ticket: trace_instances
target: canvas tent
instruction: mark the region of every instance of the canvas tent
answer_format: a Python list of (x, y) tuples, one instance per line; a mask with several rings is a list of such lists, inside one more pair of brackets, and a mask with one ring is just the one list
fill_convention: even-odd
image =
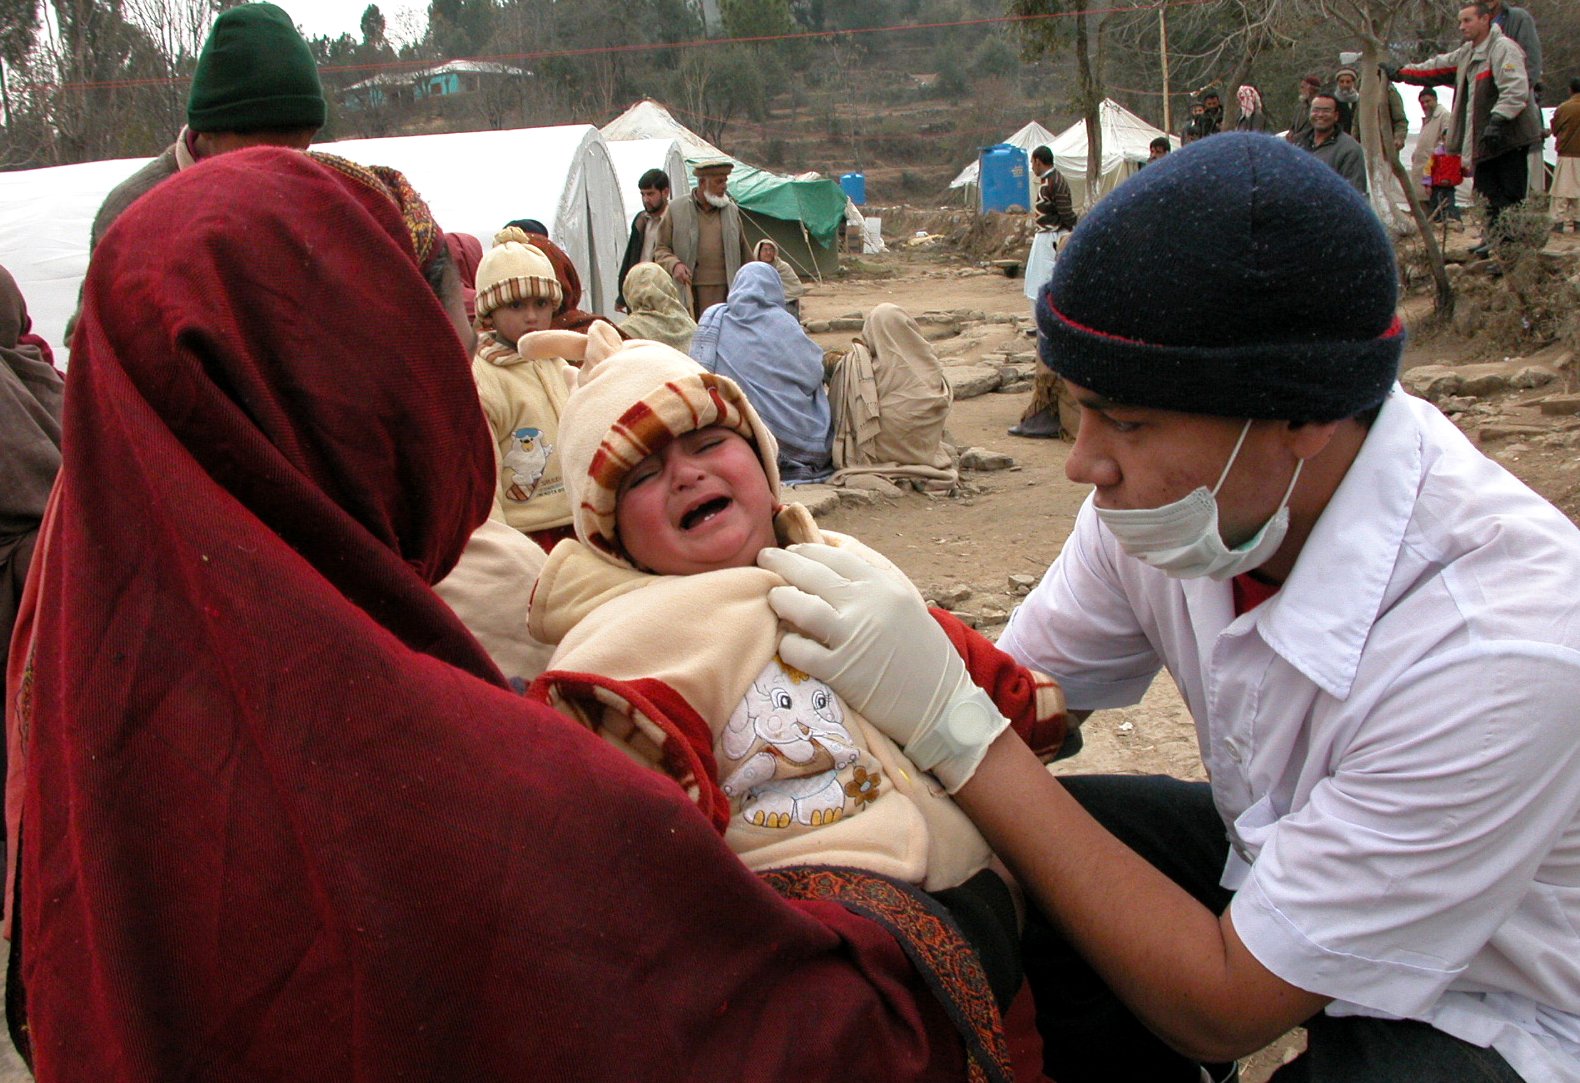
[(837, 234), (845, 215), (846, 195), (836, 182), (814, 173), (786, 176), (759, 169), (723, 152), (680, 123), (659, 103), (645, 99), (602, 127), (604, 138), (613, 141), (634, 139), (667, 138), (677, 141), (689, 167), (706, 158), (728, 157), (737, 164), (729, 177), (728, 192), (742, 210), (749, 242), (765, 237), (775, 241), (782, 255), (804, 277), (820, 277), (837, 269)]
[[(1033, 120), (1001, 142), (1019, 147), (1029, 153), (1041, 145), (1051, 145), (1055, 138), (1054, 134), (1037, 122)], [(979, 180), (980, 160), (972, 160), (950, 183), (950, 189), (965, 189), (969, 202), (971, 192)], [(1036, 178), (1028, 172), (1028, 196), (1025, 205), (1031, 207), (1035, 199)]]
[(314, 147), (361, 163), (391, 166), (403, 172), (428, 203), (441, 228), (477, 235), (487, 249), (495, 233), (512, 219), (535, 218), (547, 226), (550, 238), (565, 250), (579, 271), (583, 286), (582, 309), (612, 316), (618, 289), (618, 270), (628, 231), (615, 168), (603, 137), (589, 124), (551, 127), (349, 140)]
[(691, 188), (685, 160), (678, 143), (672, 139), (652, 138), (654, 139), (610, 140), (607, 145), (616, 173), (627, 225), (643, 209), (638, 182), (641, 176), (652, 167), (662, 169), (670, 179), (672, 197), (685, 196)]
[[(1086, 190), (1086, 178), (1088, 150), (1086, 124), (1083, 119), (1059, 134), (1049, 146), (1054, 158), (1054, 165), (1069, 183), (1076, 208), (1087, 206), (1108, 192), (1148, 160), (1151, 140), (1168, 135), (1110, 99), (1104, 99), (1099, 108), (1102, 143), (1102, 156), (1098, 191), (1088, 200)], [(1168, 136), (1172, 148), (1180, 145), (1176, 137)]]

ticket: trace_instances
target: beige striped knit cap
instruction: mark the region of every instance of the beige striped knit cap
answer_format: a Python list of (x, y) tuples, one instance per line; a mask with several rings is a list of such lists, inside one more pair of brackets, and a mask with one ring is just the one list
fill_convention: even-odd
[(476, 296), (475, 309), (477, 318), (481, 320), (502, 304), (533, 298), (548, 298), (558, 307), (563, 295), (552, 264), (540, 249), (530, 243), (527, 234), (518, 227), (507, 227), (494, 237), (495, 244), (481, 259), (475, 276)]
[(615, 513), (621, 481), (635, 465), (679, 436), (709, 426), (723, 426), (752, 440), (776, 502), (779, 495), (776, 441), (738, 385), (727, 377), (708, 372), (690, 358), (667, 345), (645, 340), (621, 341), (610, 324), (594, 323), (587, 335), (565, 331), (532, 332), (521, 339), (522, 356), (562, 357), (583, 360), (576, 389), (571, 393), (560, 419), (558, 452), (578, 539), (614, 564), (632, 567), (619, 538)]

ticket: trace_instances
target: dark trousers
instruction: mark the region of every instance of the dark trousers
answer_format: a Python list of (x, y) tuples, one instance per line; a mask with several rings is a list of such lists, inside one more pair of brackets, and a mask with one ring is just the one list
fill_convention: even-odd
[(1456, 189), (1451, 186), (1431, 187), (1428, 204), (1426, 210), (1430, 219), (1436, 223), (1446, 220), (1461, 221), (1461, 215), (1457, 203)]
[[(1038, 1027), (1044, 1041), (1046, 1075), (1063, 1083), (1093, 1081), (1198, 1082), (1199, 1066), (1171, 1050), (1141, 1024), (1037, 911), (1030, 911), (1023, 941), (1026, 974), (1036, 1001)], [(1191, 783), (1161, 776), (1066, 776), (1060, 780), (1097, 821), (1212, 911), (1221, 914), (1233, 896), (1217, 884), (1228, 852), (1227, 836), (1206, 783)], [(1320, 1015), (1308, 1022), (1308, 1052), (1277, 1072), (1276, 1083), (1520, 1083), (1518, 1077), (1497, 1054), (1464, 1043), (1423, 1024), (1362, 1018), (1330, 1018)]]
[(1488, 201), (1487, 241), (1503, 240), (1504, 234), (1498, 224), (1504, 210), (1523, 201), (1527, 193), (1529, 179), (1527, 150), (1522, 148), (1475, 162), (1473, 190)]

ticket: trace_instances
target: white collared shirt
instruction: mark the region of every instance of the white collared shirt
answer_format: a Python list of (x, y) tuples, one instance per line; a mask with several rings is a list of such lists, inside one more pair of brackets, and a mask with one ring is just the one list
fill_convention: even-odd
[(1580, 1083), (1580, 532), (1554, 508), (1474, 448), (1435, 408), (1395, 388), (1338, 490), (1311, 533), (1291, 575), (1275, 596), (1237, 619), (1229, 583), (1174, 579), (1125, 555), (1086, 501), (1061, 555), (1013, 616), (998, 645), (1014, 657), (1059, 679), (1074, 710), (1135, 704), (1165, 664), (1195, 719), (1201, 751), (1232, 846), (1223, 884), (1237, 892), (1231, 910), (1237, 933), (1264, 966), (1297, 987), (1335, 999), (1328, 1012), (1417, 1019), (1501, 1054), (1526, 1080)]

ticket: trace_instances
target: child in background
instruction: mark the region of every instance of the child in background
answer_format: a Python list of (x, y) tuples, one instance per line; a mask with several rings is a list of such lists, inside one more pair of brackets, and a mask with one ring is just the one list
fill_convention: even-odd
[(499, 475), (496, 500), (505, 521), (549, 551), (560, 540), (572, 536), (571, 514), (555, 449), (559, 441), (559, 420), (575, 381), (575, 370), (560, 357), (525, 358), (517, 350), (518, 341), (528, 333), (547, 330), (563, 295), (550, 260), (518, 228), (508, 227), (495, 236), (495, 244), (477, 266), (475, 304), (478, 338), (472, 366), (482, 405), (498, 448)]
[[(777, 653), (781, 630), (766, 596), (782, 579), (754, 564), (760, 549), (799, 542), (824, 541), (886, 567), (889, 562), (852, 538), (821, 531), (804, 507), (780, 501), (774, 439), (736, 384), (660, 344), (637, 340), (624, 345), (597, 327), (578, 344), (556, 331), (527, 337), (523, 350), (587, 358), (563, 417), (561, 454), (577, 537), (554, 548), (533, 592), (527, 625), (534, 638), (557, 646), (548, 668), (532, 692), (681, 784), (745, 863), (756, 871), (810, 865), (863, 869), (922, 888), (944, 903), (983, 958), (1002, 1004), (1019, 986), (1018, 939), (1008, 888), (988, 867), (992, 856), (983, 839), (939, 784), (821, 682), (782, 663)], [(1063, 747), (1068, 730), (1062, 693), (1050, 679), (1022, 668), (953, 618), (939, 614), (970, 673), (1033, 748), (1050, 757)]]

